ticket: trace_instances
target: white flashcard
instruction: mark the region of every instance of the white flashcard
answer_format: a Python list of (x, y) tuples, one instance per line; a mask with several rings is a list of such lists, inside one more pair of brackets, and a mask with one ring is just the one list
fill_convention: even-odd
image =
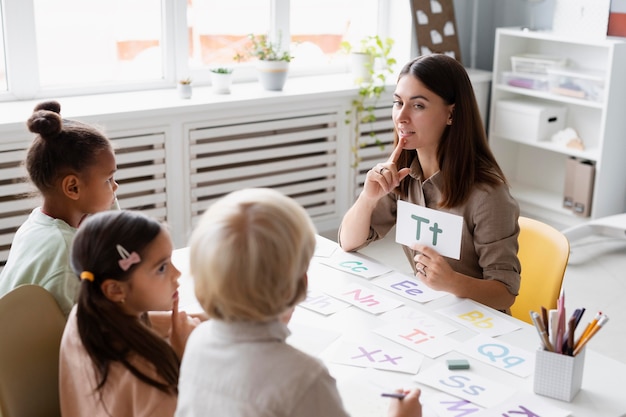
[(339, 340), (329, 358), (331, 362), (367, 368), (371, 368), (413, 374), (418, 372), (423, 360), (423, 355), (409, 349), (404, 348), (394, 343), (369, 333), (363, 333), (356, 339), (353, 337), (348, 338), (344, 337)]
[(483, 334), (480, 334), (462, 343), (457, 349), (459, 352), (491, 365), (497, 368), (510, 372), (521, 377), (527, 377), (534, 372), (534, 354), (526, 350), (511, 345)]
[(341, 333), (324, 328), (307, 325), (306, 320), (299, 317), (297, 308), (288, 325), (291, 333), (287, 339), (288, 344), (313, 356), (318, 356), (332, 344), (336, 340), (341, 336)]
[(436, 311), (444, 315), (468, 328), (489, 336), (497, 336), (511, 332), (521, 328), (521, 326), (510, 321), (498, 315), (495, 311), (469, 299), (463, 299), (462, 301)]
[(437, 291), (432, 289), (416, 277), (410, 276), (396, 272), (379, 277), (372, 281), (375, 285), (417, 302), (424, 303), (444, 296), (450, 294), (444, 291)]
[(437, 362), (429, 368), (417, 374), (413, 379), (418, 382), (422, 383), (447, 393), (461, 398), (483, 407), (490, 408), (502, 402), (513, 395), (517, 391), (513, 388), (505, 385), (499, 381), (488, 379), (471, 370), (449, 370), (445, 363)]
[(346, 286), (328, 293), (334, 297), (347, 302), (357, 307), (373, 314), (379, 314), (396, 308), (403, 305), (403, 303), (369, 288), (353, 283)]
[(314, 256), (323, 257), (330, 257), (338, 248), (337, 243), (329, 239), (323, 237), (317, 234), (316, 239), (316, 245), (315, 249)]
[(444, 335), (457, 331), (457, 327), (432, 315), (407, 306), (403, 306), (396, 309), (386, 312), (379, 317), (387, 322), (396, 323), (400, 321), (405, 321), (408, 325), (415, 326), (419, 326), (419, 328), (433, 334)]
[(571, 412), (563, 409), (548, 402), (538, 396), (519, 392), (504, 402), (496, 406), (475, 415), (475, 417), (491, 417), (514, 416), (561, 417), (571, 416)]
[(460, 252), (463, 223), (463, 218), (460, 216), (436, 210), (399, 200), (397, 205), (396, 228), (396, 242), (410, 247), (415, 243), (420, 243), (433, 248), (441, 255), (455, 259), (460, 259)]
[(305, 300), (299, 303), (298, 306), (308, 309), (327, 316), (335, 313), (350, 306), (350, 304), (337, 299), (320, 291), (309, 289), (307, 292), (307, 296)]
[(357, 275), (367, 279), (370, 279), (384, 274), (390, 272), (392, 268), (379, 263), (372, 259), (356, 253), (348, 252), (341, 250), (337, 250), (331, 257), (320, 259), (320, 262), (335, 269)]
[(439, 391), (435, 391), (426, 396), (422, 396), (425, 405), (426, 405), (434, 411), (438, 417), (465, 417), (469, 416), (473, 417), (478, 415), (484, 408), (470, 402), (470, 401)]
[(375, 329), (372, 331), (393, 341), (425, 355), (431, 358), (435, 358), (451, 351), (457, 346), (458, 342), (446, 336), (435, 331), (428, 331), (409, 322), (402, 321), (395, 323), (391, 323)]

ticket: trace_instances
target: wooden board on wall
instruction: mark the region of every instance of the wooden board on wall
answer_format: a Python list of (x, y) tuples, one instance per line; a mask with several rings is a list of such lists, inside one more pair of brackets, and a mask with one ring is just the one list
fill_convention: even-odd
[(461, 63), (461, 55), (456, 22), (454, 12), (453, 0), (410, 0), (413, 23), (417, 37), (418, 51), (419, 55), (426, 55), (430, 53), (444, 53), (453, 57)]

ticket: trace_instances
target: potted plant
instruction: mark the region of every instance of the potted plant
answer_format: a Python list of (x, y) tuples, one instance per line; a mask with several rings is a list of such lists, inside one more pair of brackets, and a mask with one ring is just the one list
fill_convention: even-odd
[[(289, 63), (293, 57), (290, 53), (288, 49), (283, 49), (279, 37), (278, 41), (274, 42), (266, 35), (259, 35), (249, 34), (248, 38), (250, 42), (246, 55), (257, 59), (257, 67), (259, 80), (261, 84), (266, 90), (275, 91), (282, 91), (287, 78)], [(239, 62), (245, 59), (243, 55), (238, 53), (234, 59)]]
[(191, 98), (192, 94), (191, 78), (183, 78), (185, 79), (180, 79), (178, 82), (177, 88), (178, 92), (180, 98), (187, 99)]
[(212, 68), (210, 70), (211, 83), (213, 91), (218, 94), (230, 94), (230, 87), (232, 83), (232, 77), (233, 69), (229, 67), (218, 67)]
[(342, 50), (350, 56), (350, 67), (355, 79), (355, 83), (359, 84), (365, 82), (370, 82), (376, 70), (376, 63), (384, 70), (391, 67), (395, 64), (395, 60), (389, 56), (394, 42), (391, 38), (382, 39), (377, 35), (364, 37), (354, 44), (347, 41), (341, 42), (340, 46)]
[[(377, 36), (367, 36), (354, 45), (345, 41), (340, 45), (345, 52), (362, 57), (363, 62), (360, 68), (352, 68), (355, 81), (359, 85), (358, 95), (352, 102), (351, 108), (347, 111), (345, 123), (353, 125), (352, 136), (353, 143), (352, 150), (354, 157), (353, 166), (356, 167), (360, 161), (358, 150), (366, 144), (361, 142), (361, 125), (365, 123), (373, 124), (377, 120), (374, 112), (379, 98), (385, 90), (387, 77), (392, 74), (397, 60), (390, 55), (395, 40), (389, 38), (383, 39)], [(381, 144), (376, 135), (373, 128), (371, 134), (377, 144)]]

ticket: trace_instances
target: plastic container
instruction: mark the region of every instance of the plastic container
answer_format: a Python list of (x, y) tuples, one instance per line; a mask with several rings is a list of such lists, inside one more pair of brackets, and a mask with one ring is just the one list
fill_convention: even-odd
[(553, 56), (534, 54), (522, 54), (511, 56), (511, 60), (513, 72), (541, 74), (547, 74), (548, 68), (563, 67), (567, 65), (567, 59), (559, 57)]
[(604, 97), (604, 74), (600, 71), (579, 70), (568, 68), (548, 68), (550, 91), (555, 94), (599, 102), (603, 101)]
[(502, 83), (513, 87), (530, 89), (542, 91), (549, 91), (550, 85), (550, 77), (545, 74), (524, 73), (514, 72), (504, 72), (501, 79)]

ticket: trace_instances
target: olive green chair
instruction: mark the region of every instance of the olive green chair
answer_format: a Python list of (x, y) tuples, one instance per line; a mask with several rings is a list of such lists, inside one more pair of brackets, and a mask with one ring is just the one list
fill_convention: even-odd
[(65, 317), (53, 296), (41, 286), (33, 285), (21, 285), (0, 298), (0, 416), (5, 417), (21, 417), (28, 416), (51, 417), (60, 417), (58, 374), (60, 342), (66, 321)]

